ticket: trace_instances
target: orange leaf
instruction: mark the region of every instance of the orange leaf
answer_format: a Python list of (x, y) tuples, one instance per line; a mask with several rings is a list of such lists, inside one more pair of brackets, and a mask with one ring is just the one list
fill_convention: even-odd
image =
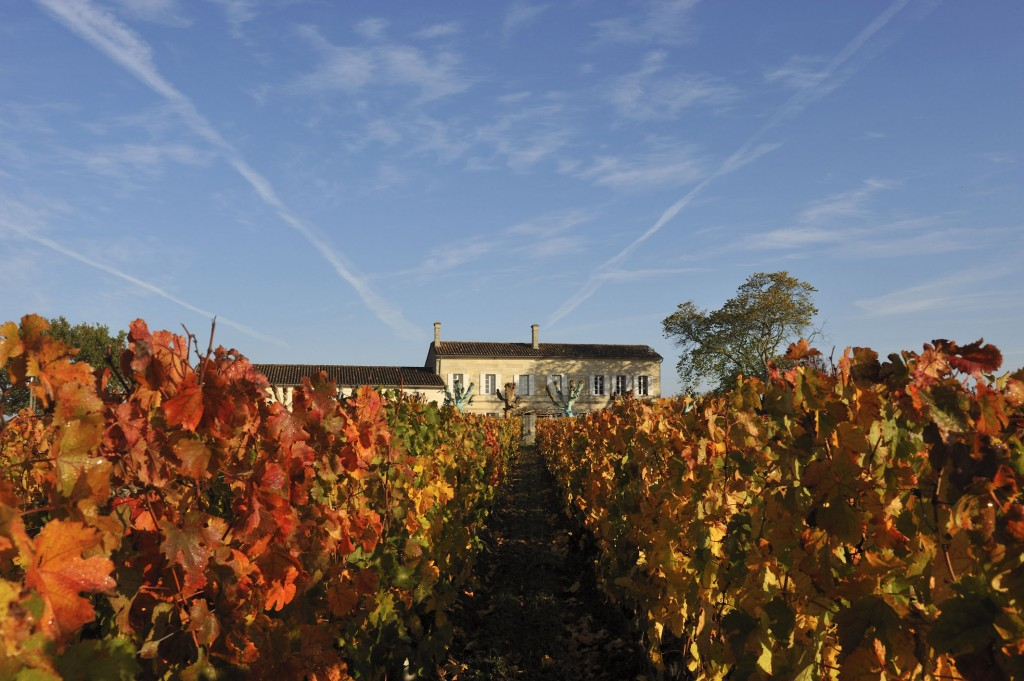
[(195, 432), (203, 413), (203, 401), (202, 388), (194, 382), (194, 376), (190, 381), (183, 386), (174, 397), (166, 401), (163, 406), (167, 424), (171, 426), (179, 425), (188, 431)]
[(80, 597), (81, 593), (105, 592), (114, 588), (116, 583), (110, 575), (114, 567), (110, 560), (101, 556), (82, 557), (83, 552), (91, 550), (100, 543), (99, 531), (78, 522), (50, 520), (34, 540), (30, 550), (33, 556), (26, 573), (25, 584), (36, 591), (44, 598), (45, 608), (42, 625), (49, 635), (59, 641), (65, 640), (82, 626), (94, 619), (95, 613), (87, 599)]
[(280, 610), (295, 597), (296, 590), (295, 579), (298, 575), (298, 570), (293, 566), (289, 566), (281, 580), (276, 579), (271, 581), (268, 587), (265, 609), (270, 610)]
[(182, 461), (182, 472), (191, 477), (200, 480), (211, 477), (208, 469), (212, 453), (209, 447), (202, 441), (191, 439), (183, 439), (174, 444), (174, 453)]
[(196, 635), (196, 640), (200, 645), (211, 646), (220, 635), (220, 626), (218, 618), (209, 610), (207, 602), (203, 599), (198, 599), (191, 604), (189, 616), (190, 620), (188, 630)]
[(21, 355), (23, 351), (23, 344), (20, 337), (18, 327), (14, 322), (9, 321), (0, 326), (0, 366), (6, 365), (9, 358)]

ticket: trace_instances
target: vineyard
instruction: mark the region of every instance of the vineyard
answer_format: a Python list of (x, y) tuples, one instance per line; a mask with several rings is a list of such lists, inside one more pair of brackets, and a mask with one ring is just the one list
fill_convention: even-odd
[(201, 354), (194, 337), (150, 331), (142, 320), (134, 322), (118, 367), (97, 369), (73, 360), (75, 351), (49, 336), (40, 317), (0, 325), (0, 361), (13, 385), (30, 386), (42, 412), (25, 411), (0, 426), (0, 677), (31, 680), (168, 678), (377, 679), (406, 670), (432, 669), (445, 654), (451, 635), (448, 612), (469, 576), (494, 491), (518, 445), (519, 422), (466, 416), (400, 394), (382, 395), (366, 387), (350, 398), (338, 398), (336, 387), (314, 377), (296, 390), (291, 411), (265, 398), (266, 381), (236, 350), (210, 349)]
[(654, 665), (664, 677), (708, 679), (1022, 679), (1024, 671), (1024, 372), (994, 378), (1002, 357), (991, 345), (936, 341), (918, 354), (906, 352), (881, 363), (870, 349), (849, 350), (831, 371), (821, 371), (821, 357), (804, 343), (790, 347), (787, 370), (772, 367), (768, 380), (741, 379), (729, 393), (697, 399), (686, 397), (645, 402), (629, 399), (584, 418), (551, 421), (538, 428), (538, 445), (558, 483), (568, 511), (593, 535), (603, 591), (633, 614)]
[[(0, 423), (0, 679), (387, 679), (442, 668), (455, 632), (449, 616), (466, 596), (495, 494), (518, 450), (519, 421), (475, 417), (409, 397), (363, 389), (347, 398), (323, 378), (312, 377), (296, 390), (291, 410), (267, 399), (267, 381), (236, 350), (200, 349), (195, 338), (131, 325), (127, 350), (105, 370), (74, 361), (75, 350), (49, 336), (45, 320), (32, 315), (0, 326), (0, 362), (13, 386), (29, 386), (40, 408)], [(806, 343), (791, 346), (785, 369), (772, 366), (768, 380), (742, 379), (725, 394), (644, 401), (627, 398), (584, 418), (547, 420), (538, 426), (538, 446), (566, 510), (594, 545), (599, 587), (633, 619), (658, 677), (677, 679), (1024, 679), (1024, 371), (995, 377), (1002, 358), (994, 346), (936, 341), (919, 354), (892, 355), (884, 363), (869, 349), (849, 350), (830, 371)], [(506, 554), (515, 589), (488, 598), (522, 599), (522, 580), (553, 571), (549, 552)], [(590, 646), (598, 637), (581, 622), (570, 623), (569, 645)], [(581, 586), (565, 573), (562, 598), (571, 602)], [(521, 629), (521, 638), (555, 639), (551, 632)], [(556, 591), (538, 591), (538, 602), (552, 603)]]

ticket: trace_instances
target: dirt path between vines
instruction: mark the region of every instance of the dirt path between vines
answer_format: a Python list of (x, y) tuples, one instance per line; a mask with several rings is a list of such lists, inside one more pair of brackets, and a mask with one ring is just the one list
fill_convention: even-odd
[(646, 678), (645, 653), (629, 632), (622, 614), (605, 603), (596, 586), (589, 559), (576, 548), (578, 543), (560, 509), (555, 485), (534, 447), (524, 449), (498, 497), (487, 535), (488, 548), (478, 562), (479, 583), (462, 597), (453, 617), (456, 634), (448, 661), (439, 676), (447, 681), (498, 681), (506, 679), (549, 681), (571, 680), (626, 681)]

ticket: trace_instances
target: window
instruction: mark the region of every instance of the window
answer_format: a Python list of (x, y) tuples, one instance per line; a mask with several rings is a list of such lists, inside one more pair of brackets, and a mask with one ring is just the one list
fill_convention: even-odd
[(605, 379), (604, 375), (595, 375), (591, 378), (593, 379), (591, 390), (593, 395), (605, 395)]
[(456, 390), (463, 389), (464, 385), (464, 374), (452, 374), (452, 387), (453, 391)]
[(615, 375), (615, 395), (622, 395), (627, 393), (629, 389), (628, 380), (628, 376), (624, 375)]
[(649, 377), (645, 375), (640, 375), (642, 376), (637, 376), (637, 385), (636, 389), (638, 395), (643, 396), (649, 396)]
[(496, 394), (496, 374), (486, 374), (484, 377), (484, 394)]
[(532, 394), (531, 387), (531, 375), (520, 375), (516, 391), (518, 395), (528, 395)]
[(558, 391), (562, 391), (562, 376), (557, 374), (553, 375), (549, 375), (548, 379), (552, 389)]

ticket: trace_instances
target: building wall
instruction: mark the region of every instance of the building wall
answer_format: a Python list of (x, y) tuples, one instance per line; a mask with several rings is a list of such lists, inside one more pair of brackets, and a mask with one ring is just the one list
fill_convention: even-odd
[[(546, 394), (546, 386), (553, 376), (561, 376), (563, 393), (567, 392), (570, 380), (577, 382), (583, 380), (586, 384), (576, 404), (576, 412), (583, 413), (602, 408), (608, 405), (615, 388), (615, 376), (627, 376), (627, 388), (637, 392), (637, 376), (648, 376), (648, 397), (661, 397), (660, 362), (652, 360), (585, 360), (490, 358), (441, 358), (435, 360), (438, 373), (451, 390), (454, 375), (463, 373), (465, 386), (473, 384), (473, 402), (466, 410), (475, 413), (503, 413), (503, 404), (495, 394), (486, 394), (484, 375), (495, 374), (498, 389), (504, 391), (504, 384), (510, 382), (517, 383), (517, 394), (523, 397), (520, 407), (548, 410), (557, 409)], [(592, 376), (604, 376), (604, 395), (595, 395), (593, 390)], [(519, 384), (521, 375), (531, 375), (530, 395), (523, 394)]]
[[(282, 403), (286, 408), (291, 409), (292, 405), (294, 390), (294, 386), (271, 385), (266, 391), (271, 400)], [(404, 392), (408, 395), (418, 396), (427, 401), (433, 401), (439, 404), (443, 403), (445, 396), (444, 391), (440, 389), (430, 388), (420, 388), (416, 389), (406, 388)], [(356, 388), (344, 386), (339, 389), (339, 395), (346, 396), (352, 395)]]

